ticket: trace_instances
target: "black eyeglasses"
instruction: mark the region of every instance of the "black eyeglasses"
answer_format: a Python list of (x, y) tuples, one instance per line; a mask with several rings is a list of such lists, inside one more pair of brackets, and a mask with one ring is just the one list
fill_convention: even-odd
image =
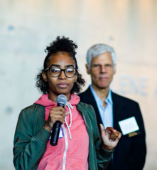
[(62, 69), (56, 66), (52, 65), (50, 67), (45, 69), (46, 72), (48, 69), (52, 77), (59, 77), (61, 75), (62, 71), (63, 71), (66, 77), (70, 78), (74, 77), (77, 71), (76, 70), (73, 66), (70, 66), (65, 69)]

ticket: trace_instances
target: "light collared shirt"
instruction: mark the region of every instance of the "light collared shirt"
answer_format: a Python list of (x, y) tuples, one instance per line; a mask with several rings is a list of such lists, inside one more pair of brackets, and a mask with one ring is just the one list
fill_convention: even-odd
[(107, 97), (105, 100), (106, 104), (106, 105), (105, 109), (103, 106), (103, 102), (105, 102), (101, 100), (96, 93), (93, 88), (91, 84), (90, 87), (90, 88), (93, 95), (96, 101), (97, 106), (99, 111), (102, 122), (106, 130), (107, 127), (113, 127), (113, 104), (111, 91), (110, 89)]

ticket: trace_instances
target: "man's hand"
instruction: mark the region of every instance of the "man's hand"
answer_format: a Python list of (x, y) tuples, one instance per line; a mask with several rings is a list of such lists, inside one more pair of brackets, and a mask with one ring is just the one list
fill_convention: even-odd
[(104, 149), (110, 151), (114, 149), (117, 145), (119, 140), (121, 137), (121, 133), (113, 128), (111, 127), (107, 127), (106, 130), (104, 128), (102, 124), (100, 124), (101, 133), (101, 137), (104, 145)]

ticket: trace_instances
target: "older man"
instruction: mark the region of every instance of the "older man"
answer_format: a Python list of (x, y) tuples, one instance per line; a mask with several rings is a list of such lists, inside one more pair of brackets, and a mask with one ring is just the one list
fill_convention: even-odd
[(87, 90), (79, 95), (82, 102), (90, 104), (94, 107), (97, 119), (98, 127), (101, 122), (105, 127), (113, 127), (119, 131), (123, 132), (123, 135), (119, 142), (118, 146), (117, 146), (113, 155), (112, 160), (108, 169), (111, 170), (142, 170), (144, 166), (145, 162), (146, 154), (146, 137), (143, 120), (139, 106), (137, 102), (121, 96), (115, 93), (110, 90), (110, 84), (116, 71), (116, 67), (115, 62), (116, 55), (114, 49), (108, 45), (102, 44), (96, 44), (91, 47), (87, 52), (86, 61), (87, 59), (86, 70), (87, 68), (87, 73), (91, 75), (91, 81), (92, 83)]

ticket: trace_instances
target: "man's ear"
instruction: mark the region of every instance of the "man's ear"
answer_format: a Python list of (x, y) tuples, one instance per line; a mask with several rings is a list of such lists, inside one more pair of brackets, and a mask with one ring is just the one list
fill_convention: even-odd
[(90, 74), (90, 69), (89, 69), (87, 64), (85, 64), (87, 74)]
[(45, 82), (47, 82), (47, 75), (45, 71), (42, 72), (42, 77)]
[(114, 74), (116, 74), (116, 64), (114, 67)]

